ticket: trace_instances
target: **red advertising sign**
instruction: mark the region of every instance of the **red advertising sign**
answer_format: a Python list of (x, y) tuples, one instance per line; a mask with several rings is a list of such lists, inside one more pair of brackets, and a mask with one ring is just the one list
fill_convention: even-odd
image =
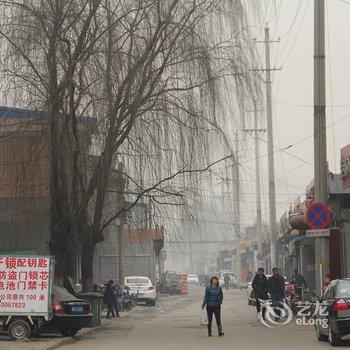
[(341, 150), (341, 176), (343, 183), (343, 187), (350, 187), (350, 145), (348, 145), (342, 149)]
[(0, 314), (44, 314), (48, 313), (51, 286), (50, 284), (52, 275), (51, 262), (49, 257), (31, 257), (9, 256), (0, 256)]

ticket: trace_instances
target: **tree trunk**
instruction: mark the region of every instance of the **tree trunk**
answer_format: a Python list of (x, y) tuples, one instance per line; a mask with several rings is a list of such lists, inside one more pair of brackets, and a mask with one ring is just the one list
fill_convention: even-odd
[(55, 258), (56, 263), (55, 268), (55, 284), (56, 284), (62, 287), (64, 286), (64, 278), (67, 274), (67, 257), (66, 250), (61, 247), (57, 246), (53, 246), (51, 249), (51, 253)]
[(93, 259), (94, 255), (95, 245), (94, 243), (87, 239), (84, 243), (83, 241), (81, 256), (82, 268), (82, 276), (83, 292), (88, 292), (92, 290), (93, 278)]

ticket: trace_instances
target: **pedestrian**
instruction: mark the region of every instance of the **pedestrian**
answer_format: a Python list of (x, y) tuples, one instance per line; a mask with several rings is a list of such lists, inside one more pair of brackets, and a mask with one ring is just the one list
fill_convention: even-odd
[(280, 318), (281, 314), (281, 310), (283, 307), (283, 303), (285, 292), (285, 279), (279, 274), (279, 270), (276, 267), (272, 269), (272, 275), (268, 280), (268, 291), (271, 295), (273, 308), (274, 308), (275, 318), (277, 320)]
[(93, 293), (101, 293), (101, 289), (99, 285), (98, 284), (94, 284), (93, 287)]
[(120, 317), (119, 310), (118, 302), (118, 298), (123, 297), (123, 292), (119, 284), (117, 282), (113, 284), (113, 288), (115, 295), (115, 306), (114, 304), (115, 313), (116, 317)]
[(209, 287), (210, 285), (210, 277), (207, 273), (205, 276), (205, 287)]
[(221, 307), (223, 300), (223, 293), (222, 289), (219, 285), (219, 279), (215, 276), (211, 278), (209, 287), (206, 287), (204, 299), (202, 305), (202, 311), (206, 307), (208, 318), (208, 336), (211, 337), (212, 335), (212, 325), (213, 313), (215, 317), (218, 329), (218, 333), (219, 337), (223, 336), (221, 320)]
[(224, 285), (226, 290), (229, 290), (230, 284), (230, 280), (231, 282), (230, 276), (228, 274), (224, 274)]
[(292, 278), (291, 283), (295, 285), (293, 286), (302, 287), (304, 285), (306, 288), (307, 286), (307, 284), (305, 279), (302, 274), (299, 273), (297, 269), (295, 269)]
[(107, 285), (104, 294), (103, 302), (106, 304), (108, 309), (107, 314), (107, 319), (113, 318), (117, 317), (115, 315), (115, 306), (116, 300), (115, 295), (115, 291), (113, 287), (113, 280), (110, 280)]
[(255, 295), (256, 305), (258, 315), (262, 311), (262, 316), (264, 320), (265, 318), (265, 311), (266, 311), (265, 307), (261, 311), (261, 302), (265, 302), (268, 298), (268, 280), (264, 272), (264, 268), (260, 267), (258, 270), (258, 272), (255, 276), (252, 283), (252, 287)]
[(291, 282), (294, 286), (295, 293), (299, 298), (303, 299), (303, 286), (307, 287), (307, 284), (305, 279), (302, 274), (299, 273), (297, 269), (295, 269), (292, 278)]
[(251, 271), (249, 271), (246, 281), (249, 282), (251, 282), (253, 277), (253, 275)]

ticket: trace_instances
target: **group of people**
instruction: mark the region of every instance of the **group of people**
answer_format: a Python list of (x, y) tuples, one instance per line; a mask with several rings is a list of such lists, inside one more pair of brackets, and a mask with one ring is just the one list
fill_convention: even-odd
[[(282, 304), (285, 296), (285, 279), (279, 273), (278, 268), (273, 268), (272, 272), (272, 276), (268, 278), (267, 277), (263, 268), (259, 268), (257, 273), (253, 279), (252, 284), (254, 295), (256, 302), (257, 311), (258, 313), (262, 312), (262, 316), (264, 319), (265, 308), (261, 311), (261, 303), (267, 300), (269, 295), (271, 296), (272, 304), (275, 311), (276, 318), (277, 320), (280, 316)], [(294, 286), (297, 294), (301, 289), (304, 284), (306, 287), (306, 282), (303, 276), (297, 272), (299, 270), (294, 270), (291, 282)]]
[[(277, 315), (279, 315), (279, 311), (278, 309), (283, 301), (285, 293), (285, 281), (283, 277), (279, 273), (278, 268), (273, 268), (272, 272), (272, 276), (268, 279), (263, 268), (259, 268), (257, 273), (253, 279), (252, 284), (254, 295), (256, 302), (257, 312), (260, 313), (261, 311), (261, 302), (268, 299), (268, 294), (271, 294), (272, 303)], [(262, 310), (264, 316), (265, 309)]]
[[(277, 319), (281, 316), (280, 312), (285, 294), (285, 279), (279, 273), (279, 268), (273, 268), (271, 277), (267, 278), (267, 277), (263, 268), (259, 268), (257, 273), (253, 279), (252, 283), (252, 287), (255, 295), (257, 311), (258, 313), (262, 312), (263, 318), (265, 309), (261, 310), (261, 301), (266, 301), (269, 294), (271, 297), (273, 306), (275, 310), (275, 314)], [(208, 331), (208, 336), (212, 338), (212, 322), (214, 314), (217, 324), (219, 337), (223, 336), (224, 334), (222, 330), (221, 315), (221, 306), (223, 302), (223, 291), (219, 284), (219, 279), (215, 276), (211, 278), (209, 285), (206, 288), (204, 298), (202, 305), (202, 311), (206, 308), (208, 319), (208, 323), (207, 327)], [(291, 281), (297, 289), (305, 285), (306, 287), (306, 282), (303, 276), (297, 272), (299, 271), (295, 269)]]

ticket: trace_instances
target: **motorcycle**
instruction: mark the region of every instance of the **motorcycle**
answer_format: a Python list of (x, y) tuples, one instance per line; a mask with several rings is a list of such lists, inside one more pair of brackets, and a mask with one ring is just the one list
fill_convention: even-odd
[(163, 294), (176, 295), (181, 294), (181, 286), (179, 283), (175, 282), (167, 283), (169, 284), (159, 281), (157, 281), (156, 285), (156, 289), (158, 293)]
[(307, 306), (311, 306), (317, 299), (316, 291), (314, 289), (307, 287), (308, 288), (296, 287), (294, 289), (294, 293), (292, 293), (289, 297), (290, 303), (290, 307), (292, 311), (294, 316), (298, 315), (299, 311), (303, 310)]
[(131, 311), (133, 308), (133, 299), (128, 293), (124, 293), (117, 296), (117, 300), (116, 300), (118, 311)]

